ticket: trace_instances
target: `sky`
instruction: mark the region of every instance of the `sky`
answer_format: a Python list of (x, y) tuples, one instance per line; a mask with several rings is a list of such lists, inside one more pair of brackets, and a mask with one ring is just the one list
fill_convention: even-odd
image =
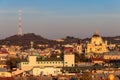
[(21, 10), (22, 10), (22, 25), (23, 33), (34, 33), (38, 35), (40, 35), (46, 38), (51, 39), (64, 38), (67, 36), (73, 36), (78, 38), (82, 38), (91, 37), (96, 30), (98, 31), (101, 36), (116, 36), (120, 35), (120, 0), (0, 0), (0, 39), (3, 38), (14, 35), (18, 33), (18, 11)]

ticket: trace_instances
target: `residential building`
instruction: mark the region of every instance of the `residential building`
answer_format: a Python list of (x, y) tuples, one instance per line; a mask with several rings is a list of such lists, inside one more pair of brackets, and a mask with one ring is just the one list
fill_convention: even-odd
[(4, 68), (0, 68), (0, 77), (11, 77), (12, 76), (10, 72), (6, 72), (8, 71)]
[(111, 52), (104, 54), (103, 59), (106, 60), (120, 60), (120, 52)]
[(6, 63), (7, 57), (9, 53), (8, 52), (0, 51), (0, 68), (5, 68), (7, 66)]
[(77, 44), (74, 46), (74, 50), (78, 53), (79, 53), (79, 54), (83, 52), (82, 49), (82, 44)]

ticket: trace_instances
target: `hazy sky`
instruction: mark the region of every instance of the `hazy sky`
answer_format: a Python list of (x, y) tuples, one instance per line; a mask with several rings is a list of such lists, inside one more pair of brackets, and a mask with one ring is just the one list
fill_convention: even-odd
[(17, 34), (18, 28), (18, 11), (20, 8), (23, 12), (22, 19), (22, 23), (23, 33), (35, 33), (40, 35), (46, 38), (53, 39), (59, 38), (63, 38), (67, 36), (67, 35), (72, 36), (74, 36), (80, 38), (91, 37), (93, 33), (97, 30), (98, 30), (101, 35), (108, 36), (115, 36), (120, 35), (120, 0), (0, 0), (0, 38), (3, 38)]

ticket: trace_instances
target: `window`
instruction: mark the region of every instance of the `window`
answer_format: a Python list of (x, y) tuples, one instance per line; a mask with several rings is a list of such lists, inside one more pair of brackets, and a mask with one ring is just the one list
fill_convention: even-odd
[(6, 73), (1, 73), (2, 76), (6, 75), (4, 74)]
[(38, 62), (38, 64), (41, 64), (43, 62)]
[(72, 68), (74, 65), (75, 64), (72, 64)]
[(28, 64), (28, 62), (23, 62), (23, 64)]

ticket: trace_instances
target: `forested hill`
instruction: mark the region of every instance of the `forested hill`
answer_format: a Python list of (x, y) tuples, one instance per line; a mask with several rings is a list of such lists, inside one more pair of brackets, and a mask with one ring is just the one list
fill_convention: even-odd
[(31, 40), (32, 41), (36, 44), (44, 44), (51, 43), (52, 44), (57, 43), (55, 41), (46, 39), (47, 38), (43, 38), (42, 36), (34, 34), (35, 33), (28, 33), (21, 36), (15, 35), (14, 35), (4, 39), (0, 40), (0, 44), (13, 45), (26, 46), (30, 45)]

